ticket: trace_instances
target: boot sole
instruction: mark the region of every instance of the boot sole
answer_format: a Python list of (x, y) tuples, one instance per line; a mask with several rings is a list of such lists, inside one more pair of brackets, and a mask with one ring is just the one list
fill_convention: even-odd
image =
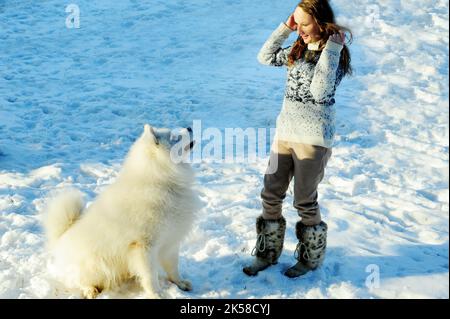
[(284, 274), (286, 276), (290, 278), (295, 278), (300, 277), (305, 275), (311, 271), (316, 270), (311, 268), (304, 266), (299, 270), (292, 268), (288, 269)]
[(250, 267), (245, 267), (243, 268), (243, 272), (247, 275), (253, 277), (257, 275), (258, 273), (259, 272), (264, 270), (273, 265), (276, 265), (277, 263), (276, 261), (275, 263), (269, 264), (266, 266), (257, 270), (256, 272), (250, 269)]
[(253, 277), (257, 275), (258, 273), (259, 272), (254, 272), (246, 268), (243, 268), (243, 272), (247, 275), (251, 277)]

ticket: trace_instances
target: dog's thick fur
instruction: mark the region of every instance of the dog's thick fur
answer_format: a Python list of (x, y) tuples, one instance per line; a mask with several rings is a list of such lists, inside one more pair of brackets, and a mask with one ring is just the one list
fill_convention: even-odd
[(102, 192), (89, 207), (85, 209), (81, 194), (75, 191), (67, 192), (55, 198), (49, 205), (44, 225), (52, 258), (52, 271), (67, 287), (80, 289), (85, 298), (95, 298), (102, 290), (116, 287), (123, 281), (134, 277), (138, 279), (148, 298), (162, 298), (167, 297), (160, 288), (158, 278), (159, 265), (167, 274), (167, 279), (183, 290), (191, 290), (191, 283), (180, 278), (178, 267), (179, 245), (191, 228), (195, 211), (199, 208), (197, 195), (191, 188), (194, 178), (190, 165), (185, 163), (175, 164), (170, 157), (170, 134), (158, 135), (152, 127), (146, 125), (143, 133), (131, 148), (117, 179)]

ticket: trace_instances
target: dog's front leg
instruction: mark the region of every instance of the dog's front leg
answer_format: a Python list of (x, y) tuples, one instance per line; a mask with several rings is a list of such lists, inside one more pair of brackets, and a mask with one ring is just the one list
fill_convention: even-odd
[(141, 284), (145, 292), (147, 297), (151, 299), (161, 299), (165, 297), (162, 293), (159, 285), (158, 276), (158, 271), (157, 266), (155, 262), (156, 260), (153, 248), (145, 249), (144, 245), (133, 243), (130, 247), (129, 264), (130, 272), (134, 275), (138, 277)]
[(186, 291), (192, 291), (192, 286), (190, 282), (181, 278), (179, 274), (179, 244), (174, 244), (161, 249), (161, 263), (163, 268), (166, 272), (168, 276), (168, 281), (172, 282), (178, 286), (181, 290)]

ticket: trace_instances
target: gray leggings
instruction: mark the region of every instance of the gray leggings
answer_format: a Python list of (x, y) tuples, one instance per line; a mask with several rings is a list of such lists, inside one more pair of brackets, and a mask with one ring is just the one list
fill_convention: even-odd
[(294, 206), (297, 210), (303, 224), (308, 225), (316, 225), (320, 223), (321, 219), (319, 204), (317, 200), (318, 196), (317, 189), (324, 176), (324, 171), (328, 161), (332, 153), (332, 149), (319, 146), (289, 142), (281, 141), (275, 141), (272, 147), (268, 168), (264, 177), (264, 187), (261, 193), (264, 219), (279, 219), (282, 215), (282, 204), (292, 178), (294, 178)]

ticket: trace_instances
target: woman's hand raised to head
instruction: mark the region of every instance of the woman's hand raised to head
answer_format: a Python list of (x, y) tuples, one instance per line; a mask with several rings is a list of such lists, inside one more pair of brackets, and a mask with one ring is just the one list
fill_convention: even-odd
[(294, 18), (294, 14), (291, 14), (288, 18), (286, 22), (285, 23), (292, 31), (296, 31), (297, 29), (297, 24), (295, 22)]
[(329, 40), (342, 45), (345, 43), (345, 33), (341, 31), (338, 32), (340, 33), (331, 34), (333, 35), (329, 36)]

